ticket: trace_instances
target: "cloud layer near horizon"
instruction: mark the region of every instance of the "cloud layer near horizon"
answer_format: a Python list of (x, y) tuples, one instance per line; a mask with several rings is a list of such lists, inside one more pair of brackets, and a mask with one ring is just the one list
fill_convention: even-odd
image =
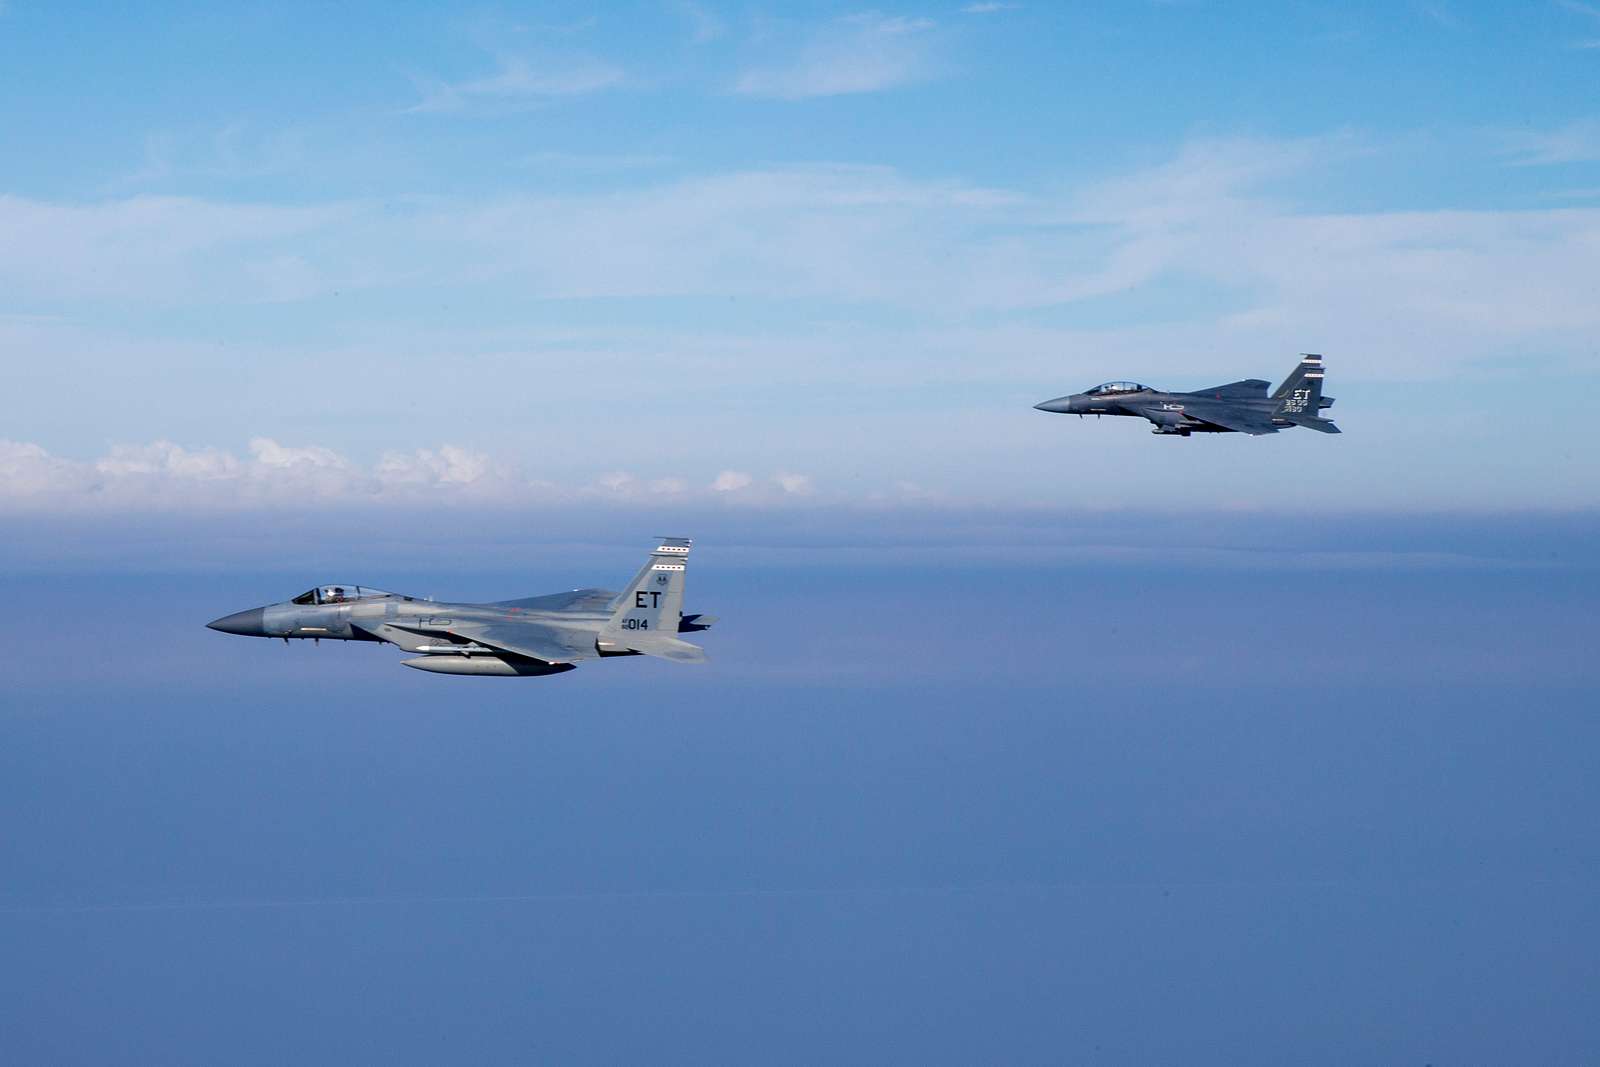
[[(1067, 190), (1039, 191), (914, 177), (886, 167), (820, 166), (641, 181), (607, 192), (245, 206), (183, 197), (134, 197), (80, 205), (0, 197), (0, 280), (21, 312), (0, 316), (10, 398), (9, 446), (0, 500), (29, 507), (140, 506), (186, 498), (196, 507), (247, 506), (313, 492), (395, 499), (443, 494), (492, 501), (606, 492), (793, 500), (833, 485), (851, 499), (943, 497), (973, 505), (1036, 499), (1042, 455), (1062, 485), (1083, 485), (1109, 466), (1169, 506), (1250, 507), (1289, 455), (1318, 463), (1319, 477), (1272, 490), (1288, 506), (1466, 506), (1490, 496), (1509, 506), (1594, 506), (1600, 488), (1583, 471), (1579, 423), (1485, 420), (1512, 367), (1562, 380), (1593, 380), (1600, 321), (1600, 209), (1324, 211), (1300, 206), (1287, 193), (1316, 165), (1367, 150), (1353, 138), (1191, 140), (1166, 162)], [(1183, 451), (1126, 448), (1130, 428), (1047, 426), (1028, 404), (1116, 376), (1177, 388), (1285, 371), (1296, 350), (1328, 353), (1338, 415), (1353, 432), (1314, 448), (1288, 434), (1250, 447), (1210, 440)], [(73, 461), (95, 442), (150, 441)], [(318, 447), (284, 450), (269, 442), (309, 440)], [(384, 455), (365, 467), (343, 457)]]
[(316, 446), (287, 446), (268, 438), (254, 438), (244, 457), (218, 448), (186, 448), (170, 441), (117, 445), (95, 459), (75, 460), (53, 455), (37, 444), (0, 439), (0, 517), (7, 513), (69, 513), (101, 510), (207, 512), (302, 505), (359, 507), (372, 505), (463, 504), (492, 508), (581, 502), (654, 500), (663, 503), (715, 499), (756, 507), (810, 498), (817, 491), (810, 476), (785, 471), (765, 476), (728, 468), (700, 481), (682, 477), (642, 477), (626, 471), (610, 471), (588, 484), (563, 484), (527, 476), (514, 465), (456, 445), (384, 452), (376, 462), (363, 465), (332, 449)]

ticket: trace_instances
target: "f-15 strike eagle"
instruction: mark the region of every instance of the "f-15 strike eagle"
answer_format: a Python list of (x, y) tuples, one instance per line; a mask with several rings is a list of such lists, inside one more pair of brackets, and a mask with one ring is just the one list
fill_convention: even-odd
[(386, 642), (419, 656), (401, 661), (406, 666), (441, 674), (523, 677), (567, 672), (584, 660), (643, 654), (684, 662), (704, 662), (704, 651), (676, 635), (708, 629), (715, 620), (712, 616), (681, 613), (690, 539), (665, 537), (622, 593), (593, 588), (486, 604), (442, 603), (356, 585), (321, 585), (285, 602), (238, 612), (206, 624), (213, 630), (245, 636)]
[(1340, 433), (1337, 425), (1316, 413), (1331, 406), (1335, 400), (1322, 396), (1323, 364), (1321, 355), (1308, 354), (1275, 392), (1268, 396), (1269, 381), (1250, 379), (1192, 392), (1164, 392), (1130, 381), (1109, 382), (1080, 393), (1035, 404), (1037, 410), (1055, 413), (1140, 416), (1153, 422), (1155, 434), (1188, 436), (1192, 433), (1240, 432), (1252, 435), (1270, 434), (1289, 427), (1302, 426), (1325, 433)]

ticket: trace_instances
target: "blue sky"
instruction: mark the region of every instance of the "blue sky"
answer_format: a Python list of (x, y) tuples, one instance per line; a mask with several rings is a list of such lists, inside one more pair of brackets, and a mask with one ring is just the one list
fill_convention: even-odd
[[(1600, 116), (1593, 107), (1600, 9), (1583, 3), (1228, 6), (1202, 3), (899, 6), (658, 4), (437, 7), (391, 5), (78, 8), (11, 2), (0, 13), (0, 293), (1, 508), (32, 511), (251, 508), (307, 499), (561, 506), (590, 496), (667, 506), (736, 495), (754, 506), (925, 503), (990, 507), (1037, 503), (1041, 479), (1086, 495), (1111, 472), (1140, 486), (1146, 507), (1312, 510), (1589, 509), (1600, 494), (1586, 422), (1546, 403), (1506, 415), (1507, 397), (1592, 392), (1600, 312)], [(1131, 424), (1082, 424), (1029, 411), (1032, 402), (1113, 377), (1191, 388), (1245, 376), (1282, 377), (1302, 349), (1326, 353), (1343, 438), (1162, 441)], [(1273, 485), (1277, 470), (1311, 463), (1318, 476)]]

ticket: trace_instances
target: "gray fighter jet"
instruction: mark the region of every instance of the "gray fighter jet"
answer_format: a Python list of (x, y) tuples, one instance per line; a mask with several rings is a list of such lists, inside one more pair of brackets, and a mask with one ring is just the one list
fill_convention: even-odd
[(1035, 405), (1036, 409), (1052, 413), (1139, 416), (1154, 423), (1154, 434), (1188, 436), (1192, 433), (1240, 432), (1252, 435), (1270, 434), (1289, 427), (1302, 426), (1325, 433), (1340, 433), (1335, 423), (1316, 414), (1335, 402), (1322, 396), (1323, 364), (1320, 355), (1307, 354), (1274, 394), (1266, 394), (1271, 382), (1252, 378), (1193, 392), (1164, 392), (1131, 381), (1108, 382), (1078, 394), (1053, 399)]
[(704, 651), (676, 635), (708, 629), (714, 617), (681, 613), (690, 539), (664, 537), (623, 593), (591, 588), (537, 597), (482, 604), (442, 603), (356, 585), (321, 585), (283, 603), (238, 612), (206, 624), (214, 630), (243, 636), (388, 642), (418, 657), (401, 661), (407, 666), (441, 674), (522, 677), (569, 672), (582, 660), (644, 654), (684, 662), (704, 662)]

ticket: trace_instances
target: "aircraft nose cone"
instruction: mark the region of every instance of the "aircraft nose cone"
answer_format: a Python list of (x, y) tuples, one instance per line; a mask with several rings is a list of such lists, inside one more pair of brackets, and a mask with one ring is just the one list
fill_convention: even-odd
[(1034, 405), (1034, 409), (1052, 413), (1069, 413), (1071, 409), (1071, 396), (1052, 399)]
[(246, 636), (264, 636), (264, 608), (256, 608), (237, 612), (217, 619), (207, 624), (208, 628), (225, 633)]

